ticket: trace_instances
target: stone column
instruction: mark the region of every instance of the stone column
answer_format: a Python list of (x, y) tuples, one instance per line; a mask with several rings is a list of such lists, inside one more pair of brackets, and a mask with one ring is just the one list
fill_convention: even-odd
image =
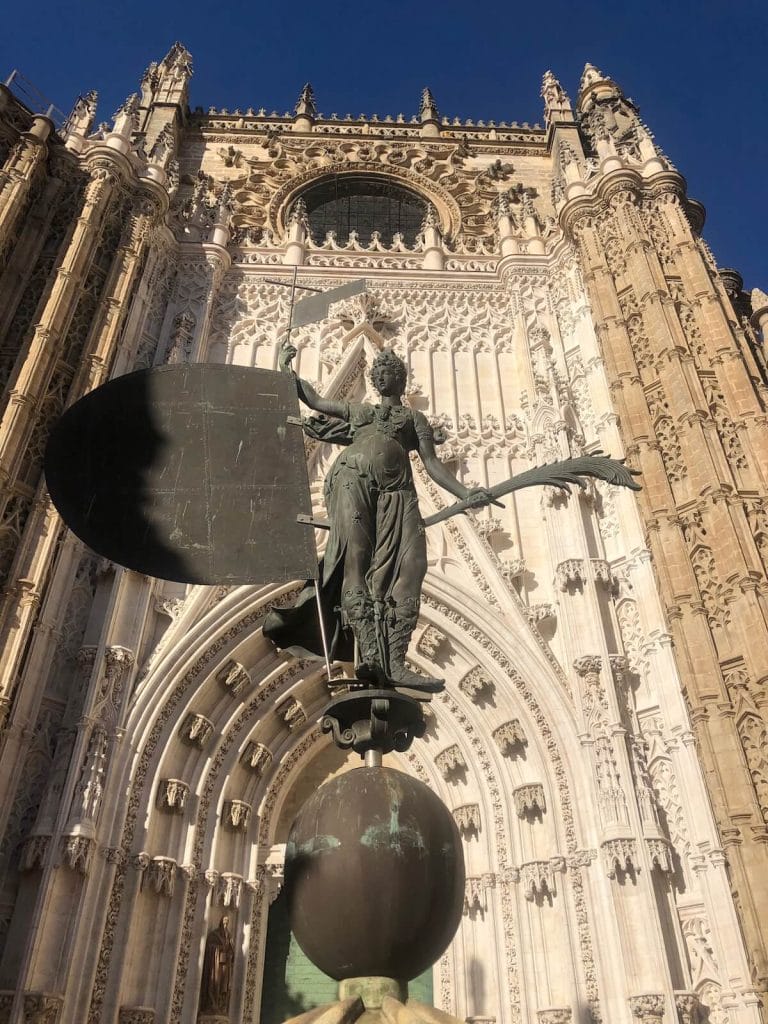
[(53, 122), (43, 115), (34, 115), (29, 129), (21, 134), (18, 142), (13, 148), (0, 173), (0, 263), (4, 262), (1, 255), (7, 251), (14, 237), (16, 226), (25, 212), (26, 203), (35, 175), (45, 160), (48, 148), (47, 141), (54, 127)]

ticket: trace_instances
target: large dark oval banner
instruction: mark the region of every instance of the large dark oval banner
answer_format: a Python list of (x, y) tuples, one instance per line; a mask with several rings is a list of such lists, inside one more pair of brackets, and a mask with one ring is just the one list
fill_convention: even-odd
[(313, 529), (297, 522), (297, 515), (312, 513), (295, 381), (288, 375), (267, 370), (211, 364), (161, 366), (121, 376), (94, 390), (68, 409), (52, 432), (46, 452), (45, 471), (50, 496), (69, 528), (96, 552), (132, 570), (183, 583), (226, 584), (266, 583), (310, 578), (317, 574)]

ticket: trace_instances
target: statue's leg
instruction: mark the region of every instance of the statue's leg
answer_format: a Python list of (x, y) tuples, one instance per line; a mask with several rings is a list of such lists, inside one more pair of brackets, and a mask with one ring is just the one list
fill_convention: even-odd
[(362, 516), (359, 521), (353, 519), (348, 528), (344, 565), (344, 578), (341, 601), (343, 621), (353, 632), (358, 648), (357, 675), (362, 679), (378, 679), (382, 673), (374, 604), (366, 582), (366, 575), (372, 556), (372, 541), (368, 525)]
[(391, 589), (391, 606), (388, 618), (389, 677), (395, 685), (430, 692), (438, 692), (444, 688), (444, 680), (414, 672), (407, 667), (405, 661), (411, 638), (418, 621), (421, 591), (427, 567), (426, 542), (422, 521), (415, 501), (405, 510), (402, 540), (405, 557), (400, 558), (397, 573)]

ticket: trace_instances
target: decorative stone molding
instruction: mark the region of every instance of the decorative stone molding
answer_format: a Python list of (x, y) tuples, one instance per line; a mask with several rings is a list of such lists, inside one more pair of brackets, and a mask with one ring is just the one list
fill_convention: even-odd
[(272, 761), (272, 753), (267, 747), (260, 743), (251, 740), (246, 746), (241, 758), (241, 763), (259, 776), (262, 777)]
[(629, 997), (630, 1008), (634, 1017), (649, 1024), (659, 1024), (663, 1020), (665, 1004), (664, 994), (659, 993), (645, 993)]
[(62, 855), (65, 863), (73, 870), (85, 875), (88, 869), (94, 844), (93, 840), (85, 836), (62, 836)]
[(435, 764), (445, 781), (455, 781), (456, 777), (467, 770), (467, 766), (463, 756), (458, 746), (454, 744), (437, 754), (435, 758)]
[(455, 808), (452, 813), (457, 826), (460, 832), (465, 838), (473, 834), (478, 836), (481, 826), (480, 809), (478, 804), (466, 804)]
[(198, 748), (203, 749), (212, 737), (214, 729), (213, 723), (203, 715), (195, 713), (190, 713), (185, 719), (179, 731), (180, 737), (188, 743)]
[(614, 838), (601, 843), (601, 848), (608, 878), (615, 879), (619, 873), (636, 873), (639, 868), (637, 856), (636, 841), (632, 838)]
[(476, 704), (481, 704), (486, 700), (492, 698), (495, 690), (495, 685), (492, 680), (488, 678), (481, 666), (478, 665), (465, 674), (459, 683), (459, 688)]
[(290, 730), (298, 728), (307, 722), (307, 716), (304, 708), (297, 698), (290, 696), (275, 706), (275, 711), (277, 715)]
[(497, 877), (492, 873), (485, 873), (478, 876), (466, 876), (465, 881), (465, 888), (463, 912), (471, 917), (479, 912), (484, 914), (488, 910), (487, 891), (495, 886)]
[(572, 1011), (570, 1007), (567, 1008), (546, 1008), (537, 1011), (537, 1017), (539, 1024), (570, 1024), (572, 1017)]
[(36, 868), (42, 867), (50, 844), (50, 836), (46, 835), (35, 835), (29, 837), (24, 844), (21, 854), (19, 867), (22, 872), (32, 870)]
[(698, 1024), (701, 1014), (701, 1005), (699, 997), (696, 992), (685, 990), (681, 990), (674, 993), (675, 1006), (677, 1011), (679, 1024)]
[(247, 831), (250, 820), (251, 812), (251, 805), (243, 801), (232, 799), (224, 802), (222, 810), (222, 822), (226, 827), (235, 831)]
[(185, 602), (183, 598), (175, 598), (158, 596), (155, 600), (154, 605), (154, 610), (168, 617), (174, 622), (179, 618)]
[(148, 888), (158, 895), (172, 897), (174, 892), (177, 869), (177, 863), (173, 858), (159, 856), (151, 859), (144, 874), (142, 888)]
[(520, 818), (543, 815), (546, 810), (546, 806), (543, 785), (539, 783), (531, 783), (516, 787), (513, 791), (513, 798), (516, 812)]
[(190, 791), (187, 783), (177, 779), (162, 779), (158, 785), (157, 798), (157, 807), (162, 810), (183, 814)]
[(536, 860), (522, 864), (519, 869), (519, 879), (522, 886), (525, 899), (531, 902), (538, 897), (553, 897), (557, 894), (556, 875), (558, 869), (564, 870), (566, 864), (562, 858), (558, 858), (551, 860)]
[(118, 1024), (154, 1024), (155, 1018), (155, 1011), (153, 1008), (138, 1006), (123, 1006), (119, 1008)]
[(508, 559), (501, 562), (501, 573), (505, 580), (509, 583), (519, 580), (525, 575), (527, 568), (524, 559), (519, 558)]
[(63, 996), (41, 992), (25, 992), (23, 998), (23, 1024), (56, 1024), (63, 1004)]
[(564, 592), (573, 587), (582, 587), (586, 581), (586, 575), (584, 561), (583, 559), (568, 559), (558, 564), (555, 571), (555, 579), (560, 590)]
[(600, 657), (596, 655), (585, 655), (574, 660), (573, 665), (578, 676), (582, 678), (592, 674), (600, 673), (602, 666), (602, 662)]
[(669, 843), (664, 838), (645, 838), (649, 856), (652, 866), (657, 866), (662, 872), (671, 874), (674, 869), (671, 857), (671, 851)]
[(216, 680), (234, 696), (238, 695), (243, 689), (249, 685), (251, 681), (250, 676), (246, 669), (238, 662), (231, 658), (216, 674)]
[(525, 610), (526, 617), (531, 625), (535, 625), (548, 619), (553, 619), (557, 618), (557, 609), (555, 604), (544, 602), (546, 603), (539, 603), (528, 606)]
[(218, 877), (215, 883), (214, 890), (214, 900), (218, 904), (225, 907), (232, 907), (236, 908), (239, 906), (243, 885), (243, 881), (242, 876), (232, 873), (222, 872)]
[(528, 742), (526, 735), (518, 719), (512, 719), (495, 729), (492, 734), (493, 738), (503, 755), (509, 757), (515, 757)]
[(442, 645), (448, 642), (448, 639), (443, 631), (431, 624), (425, 628), (420, 637), (417, 644), (417, 649), (420, 654), (429, 659), (434, 659), (437, 655)]
[(607, 560), (594, 558), (590, 562), (592, 578), (596, 583), (600, 583), (607, 589), (613, 589), (616, 584), (610, 564)]

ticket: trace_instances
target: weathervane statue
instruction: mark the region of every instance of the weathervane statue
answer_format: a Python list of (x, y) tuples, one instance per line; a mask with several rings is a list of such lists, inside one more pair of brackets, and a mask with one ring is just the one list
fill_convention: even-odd
[[(547, 484), (567, 489), (572, 483), (584, 487), (583, 476), (591, 476), (639, 490), (623, 463), (601, 455), (566, 460), (523, 473), (491, 488), (467, 488), (451, 474), (436, 454), (434, 432), (425, 415), (402, 404), (407, 376), (406, 366), (394, 352), (385, 349), (376, 356), (371, 369), (371, 380), (382, 401), (378, 404), (338, 402), (322, 397), (290, 368), (297, 349), (287, 340), (282, 345), (279, 361), (281, 372), (293, 374), (300, 400), (320, 415), (305, 420), (304, 431), (313, 438), (347, 446), (335, 461), (325, 481), (325, 498), (330, 520), (330, 535), (317, 581), (309, 582), (294, 608), (271, 611), (263, 631), (277, 646), (297, 653), (322, 654), (324, 645), (314, 601), (319, 586), (321, 610), (332, 656), (351, 662), (354, 653), (343, 633), (345, 627), (352, 632), (357, 649), (357, 678), (372, 684), (428, 693), (443, 690), (443, 680), (419, 674), (406, 667), (406, 653), (418, 619), (421, 590), (427, 567), (425, 527), (457, 513), (491, 504), (504, 494), (522, 487)], [(461, 500), (425, 521), (421, 516), (408, 455), (416, 450), (432, 480)]]
[[(320, 415), (305, 422), (305, 431), (312, 437), (345, 446), (325, 480), (325, 498), (330, 520), (330, 532), (319, 578), (323, 609), (331, 614), (331, 654), (351, 662), (352, 654), (340, 631), (342, 626), (351, 629), (357, 646), (357, 678), (379, 684), (430, 692), (442, 690), (444, 681), (412, 672), (405, 663), (407, 649), (418, 619), (421, 590), (427, 567), (425, 525), (421, 516), (408, 453), (417, 451), (431, 479), (471, 507), (483, 507), (494, 500), (486, 488), (468, 489), (452, 475), (436, 455), (433, 429), (424, 415), (402, 404), (407, 375), (405, 363), (392, 351), (384, 350), (375, 357), (370, 378), (381, 399), (379, 404), (338, 402), (322, 397), (290, 368), (297, 349), (287, 341), (282, 346), (279, 363), (281, 371), (294, 374), (300, 400)], [(315, 583), (309, 584), (294, 609), (272, 611), (263, 632), (280, 647), (321, 655), (313, 594)]]

